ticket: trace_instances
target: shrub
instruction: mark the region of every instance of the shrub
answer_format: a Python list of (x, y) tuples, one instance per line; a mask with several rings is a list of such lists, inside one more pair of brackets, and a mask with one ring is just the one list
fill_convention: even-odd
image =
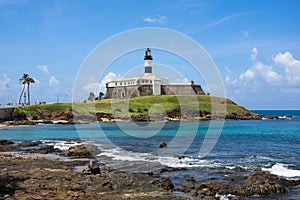
[(21, 119), (25, 119), (27, 116), (24, 110), (20, 109), (21, 108), (16, 108), (13, 113), (12, 116), (14, 118)]

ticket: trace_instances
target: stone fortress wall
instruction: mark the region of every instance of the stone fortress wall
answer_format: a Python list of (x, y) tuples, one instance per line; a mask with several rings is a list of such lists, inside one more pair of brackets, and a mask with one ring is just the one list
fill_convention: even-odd
[[(128, 97), (145, 96), (149, 96), (153, 95), (153, 89), (152, 85), (143, 85), (141, 86), (131, 86), (117, 87), (119, 88), (113, 87), (107, 87), (106, 90), (105, 98), (117, 98)], [(202, 88), (201, 85), (195, 84), (191, 83), (193, 84), (188, 85), (188, 84), (165, 85), (161, 85), (161, 95), (204, 95), (205, 93)]]

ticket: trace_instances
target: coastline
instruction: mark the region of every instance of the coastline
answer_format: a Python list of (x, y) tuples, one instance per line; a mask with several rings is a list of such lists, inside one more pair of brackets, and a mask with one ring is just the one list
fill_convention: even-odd
[[(221, 181), (214, 179), (207, 179), (197, 182), (193, 176), (189, 176), (179, 182), (169, 178), (169, 174), (187, 172), (188, 169), (177, 167), (168, 167), (160, 165), (150, 171), (138, 172), (126, 172), (124, 163), (114, 162), (110, 164), (111, 158), (105, 156), (101, 156), (96, 159), (100, 173), (94, 173), (87, 171), (90, 161), (95, 161), (95, 157), (85, 153), (94, 148), (92, 145), (83, 146), (76, 141), (69, 141), (68, 143), (77, 144), (67, 150), (62, 151), (50, 146), (42, 146), (38, 148), (33, 147), (40, 145), (41, 141), (29, 141), (16, 145), (26, 149), (10, 152), (0, 153), (1, 180), (1, 197), (7, 199), (21, 199), (36, 198), (47, 199), (51, 198), (100, 199), (191, 199), (218, 199), (222, 198), (235, 199), (246, 199), (255, 196), (259, 196), (263, 199), (267, 196), (283, 193), (287, 194), (292, 191), (299, 191), (300, 180), (287, 179), (262, 171), (255, 171), (249, 172), (243, 168), (237, 167), (217, 172), (224, 174), (225, 179)], [(15, 145), (12, 141), (2, 140), (0, 146), (10, 146)], [(128, 163), (129, 168), (142, 165), (133, 161)]]
[(183, 122), (181, 121), (188, 122), (198, 121), (219, 120), (251, 120), (274, 119), (280, 119), (279, 116), (265, 116), (254, 113), (250, 115), (248, 114), (242, 115), (232, 114), (228, 114), (225, 116), (208, 114), (199, 116), (187, 115), (182, 116), (178, 113), (168, 113), (167, 116), (157, 116), (153, 117), (140, 115), (140, 116), (123, 117), (115, 116), (111, 114), (100, 113), (96, 113), (95, 116), (87, 115), (72, 115), (70, 118), (70, 114), (66, 115), (69, 117), (63, 117), (67, 114), (61, 114), (61, 117), (57, 118), (57, 117), (33, 119), (31, 118), (20, 119), (10, 120), (5, 120), (0, 123), (0, 128), (3, 128), (11, 126), (27, 125), (48, 124), (87, 124), (92, 123), (97, 121), (100, 122), (151, 122), (155, 121), (176, 122)]

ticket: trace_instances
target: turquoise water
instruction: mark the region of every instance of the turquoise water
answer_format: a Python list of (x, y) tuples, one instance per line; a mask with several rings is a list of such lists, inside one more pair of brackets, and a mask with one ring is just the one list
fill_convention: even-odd
[[(17, 142), (25, 140), (45, 140), (49, 143), (57, 144), (58, 147), (62, 147), (65, 140), (74, 139), (83, 139), (87, 142), (97, 144), (103, 151), (103, 155), (112, 156), (115, 160), (122, 161), (141, 161), (149, 164), (149, 169), (155, 161), (170, 167), (186, 167), (190, 168), (192, 173), (196, 173), (196, 180), (201, 180), (213, 175), (206, 171), (211, 171), (229, 169), (239, 166), (251, 171), (258, 170), (264, 170), (288, 178), (300, 178), (300, 111), (254, 111), (257, 113), (267, 115), (293, 116), (292, 120), (260, 120), (238, 121), (226, 121), (221, 134), (209, 154), (204, 157), (199, 157), (199, 152), (205, 140), (209, 126), (209, 121), (199, 123), (189, 122), (169, 122), (149, 128), (147, 123), (138, 123), (134, 125), (126, 123), (98, 123), (82, 125), (43, 125), (31, 126), (11, 127), (6, 130), (0, 130), (0, 139), (9, 139)], [(166, 142), (168, 146), (167, 150), (162, 150), (157, 147), (162, 141)], [(186, 155), (185, 159), (180, 160), (174, 157), (174, 154)], [(212, 141), (219, 135), (212, 135), (207, 141)], [(181, 175), (177, 173), (168, 175), (178, 177)], [(197, 173), (201, 170), (201, 176), (197, 177)], [(188, 176), (183, 172), (181, 176)], [(139, 133), (133, 136), (130, 133)]]

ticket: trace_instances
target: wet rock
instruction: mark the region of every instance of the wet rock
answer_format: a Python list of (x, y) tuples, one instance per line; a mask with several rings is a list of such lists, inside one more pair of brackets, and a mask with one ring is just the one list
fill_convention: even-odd
[(162, 142), (159, 144), (159, 148), (166, 148), (167, 146), (168, 145), (164, 142)]
[(243, 168), (239, 166), (236, 166), (233, 170), (237, 172), (244, 172), (247, 171)]
[(0, 140), (0, 145), (9, 145), (14, 144), (14, 142), (10, 140)]
[(42, 154), (57, 153), (61, 153), (62, 151), (60, 149), (56, 148), (55, 149), (53, 145), (48, 145), (39, 149), (27, 149), (24, 151), (31, 153), (38, 153)]
[(4, 145), (0, 145), (0, 152), (4, 152), (15, 151), (19, 151), (20, 149), (20, 148), (16, 146)]
[(93, 174), (91, 175), (101, 174), (100, 168), (98, 163), (97, 160), (90, 160), (88, 167), (88, 169), (84, 170), (83, 173), (86, 174)]
[(166, 178), (163, 178), (157, 181), (154, 181), (153, 183), (158, 186), (166, 190), (170, 190), (174, 189), (174, 186), (170, 179), (168, 177), (164, 177)]
[(272, 174), (266, 172), (260, 171), (261, 172), (256, 172), (250, 175), (246, 181), (245, 188), (246, 190), (244, 191), (246, 196), (257, 195), (269, 195), (279, 193), (283, 193), (289, 191), (289, 183), (287, 180)]
[(177, 158), (180, 160), (185, 158), (186, 157), (182, 155), (178, 155), (176, 154), (172, 157)]
[(244, 176), (240, 176), (238, 175), (236, 176), (229, 176), (224, 178), (224, 180), (232, 182), (241, 182), (246, 180), (248, 178)]
[(25, 141), (21, 143), (17, 146), (24, 147), (37, 146), (43, 143), (42, 141)]
[(93, 157), (93, 155), (97, 155), (97, 154), (101, 153), (101, 152), (98, 147), (97, 147), (93, 145), (76, 145), (78, 146), (74, 146), (70, 147), (67, 151), (65, 151), (64, 155), (70, 157), (75, 157), (86, 158)]
[(185, 171), (188, 169), (186, 168), (174, 168), (166, 166), (162, 168), (159, 173), (173, 172), (178, 171)]
[(195, 181), (194, 177), (188, 177), (182, 184), (182, 185), (184, 188), (189, 190), (194, 189), (195, 185)]

